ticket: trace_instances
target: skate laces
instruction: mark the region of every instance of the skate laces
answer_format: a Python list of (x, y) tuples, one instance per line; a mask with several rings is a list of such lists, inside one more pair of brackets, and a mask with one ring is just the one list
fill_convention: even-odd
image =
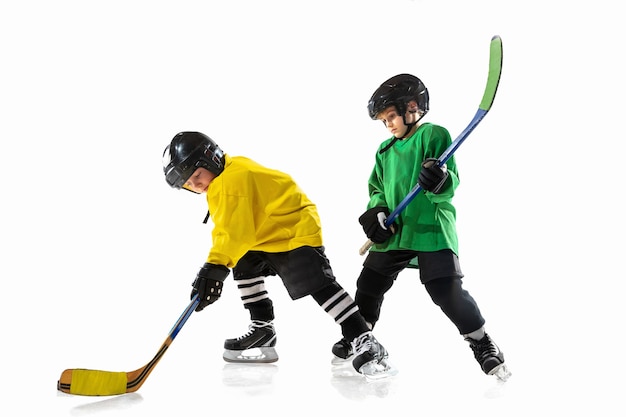
[(369, 351), (373, 345), (373, 337), (371, 332), (366, 332), (356, 338), (352, 343), (352, 347), (355, 355), (357, 356)]
[(255, 320), (253, 320), (251, 324), (248, 326), (248, 330), (249, 329), (247, 333), (239, 337), (237, 337), (237, 340), (241, 340), (246, 338), (250, 336), (254, 333), (257, 328), (260, 328), (267, 327), (273, 330), (273, 325), (271, 322), (267, 322)]
[(485, 359), (489, 357), (493, 357), (498, 355), (499, 351), (495, 344), (493, 342), (487, 334), (479, 341), (470, 338), (470, 346), (474, 353), (475, 358), (480, 361)]

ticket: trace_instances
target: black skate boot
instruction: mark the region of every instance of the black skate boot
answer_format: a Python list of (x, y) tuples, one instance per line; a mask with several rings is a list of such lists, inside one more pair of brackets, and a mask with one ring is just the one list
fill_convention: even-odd
[(278, 361), (278, 356), (275, 349), (277, 339), (275, 330), (272, 323), (268, 322), (253, 320), (249, 326), (249, 330), (245, 335), (232, 339), (227, 339), (224, 344), (225, 352), (224, 350), (223, 359), (228, 362), (249, 363), (268, 363)]
[(469, 343), (476, 359), (484, 373), (488, 375), (494, 375), (500, 380), (505, 381), (511, 375), (506, 366), (503, 353), (493, 341), (487, 333), (483, 338), (478, 341), (466, 336), (465, 340)]
[(354, 339), (351, 345), (354, 356), (352, 363), (356, 371), (362, 374), (368, 379), (379, 379), (394, 375), (398, 372), (390, 364), (388, 360), (388, 353), (384, 347), (378, 342), (371, 332), (366, 332)]
[(332, 352), (334, 356), (332, 360), (332, 364), (340, 364), (344, 363), (348, 360), (353, 356), (353, 350), (350, 342), (348, 342), (344, 337), (334, 344), (332, 348)]

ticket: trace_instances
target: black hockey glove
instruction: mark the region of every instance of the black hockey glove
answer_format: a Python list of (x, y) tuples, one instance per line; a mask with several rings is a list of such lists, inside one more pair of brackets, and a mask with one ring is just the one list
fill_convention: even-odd
[(390, 211), (385, 207), (375, 207), (366, 211), (359, 217), (359, 221), (362, 226), (365, 233), (370, 240), (375, 243), (382, 243), (389, 239), (397, 229), (397, 225), (394, 223), (388, 227), (384, 224)]
[(201, 311), (207, 306), (218, 300), (222, 292), (223, 282), (231, 271), (225, 266), (208, 263), (205, 263), (198, 273), (196, 278), (192, 284), (193, 288), (190, 298), (192, 298), (198, 293), (200, 301), (195, 310), (197, 312)]
[(446, 165), (438, 166), (437, 162), (438, 160), (434, 158), (428, 158), (421, 164), (421, 170), (418, 177), (418, 182), (422, 189), (436, 194), (440, 193), (446, 180), (448, 177), (448, 173)]

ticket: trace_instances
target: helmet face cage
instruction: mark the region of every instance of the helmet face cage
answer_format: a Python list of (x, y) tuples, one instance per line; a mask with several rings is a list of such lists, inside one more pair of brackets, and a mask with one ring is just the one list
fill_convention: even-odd
[(404, 116), (409, 102), (415, 100), (419, 109), (422, 113), (422, 117), (429, 111), (429, 99), (428, 90), (419, 78), (409, 74), (399, 74), (384, 82), (373, 94), (368, 103), (368, 110), (370, 118), (375, 120), (380, 112), (391, 106), (395, 106), (399, 114)]
[(184, 185), (198, 167), (203, 167), (217, 175), (221, 174), (224, 168), (224, 154), (217, 144), (210, 139), (209, 137), (198, 132), (181, 132), (175, 136), (171, 143), (165, 149), (163, 155), (163, 166), (166, 182), (172, 187), (176, 189), (185, 188)]

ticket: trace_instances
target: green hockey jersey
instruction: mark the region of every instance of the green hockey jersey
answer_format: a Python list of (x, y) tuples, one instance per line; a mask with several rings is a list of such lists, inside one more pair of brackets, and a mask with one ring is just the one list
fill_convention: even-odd
[[(396, 140), (389, 149), (383, 151), (394, 139), (393, 137), (383, 142), (378, 148), (374, 167), (368, 182), (370, 199), (367, 208), (383, 206), (388, 208), (390, 212), (396, 208), (417, 183), (422, 162), (427, 158), (438, 158), (452, 142), (449, 132), (443, 127), (429, 123), (423, 123), (413, 135), (402, 140)], [(421, 191), (400, 214), (395, 222), (400, 228), (387, 242), (376, 244), (369, 250), (382, 252), (392, 250), (410, 250), (430, 252), (445, 249), (449, 249), (458, 254), (458, 242), (456, 230), (456, 210), (452, 202), (455, 190), (459, 183), (459, 178), (454, 156), (446, 162), (449, 175), (440, 194)]]

